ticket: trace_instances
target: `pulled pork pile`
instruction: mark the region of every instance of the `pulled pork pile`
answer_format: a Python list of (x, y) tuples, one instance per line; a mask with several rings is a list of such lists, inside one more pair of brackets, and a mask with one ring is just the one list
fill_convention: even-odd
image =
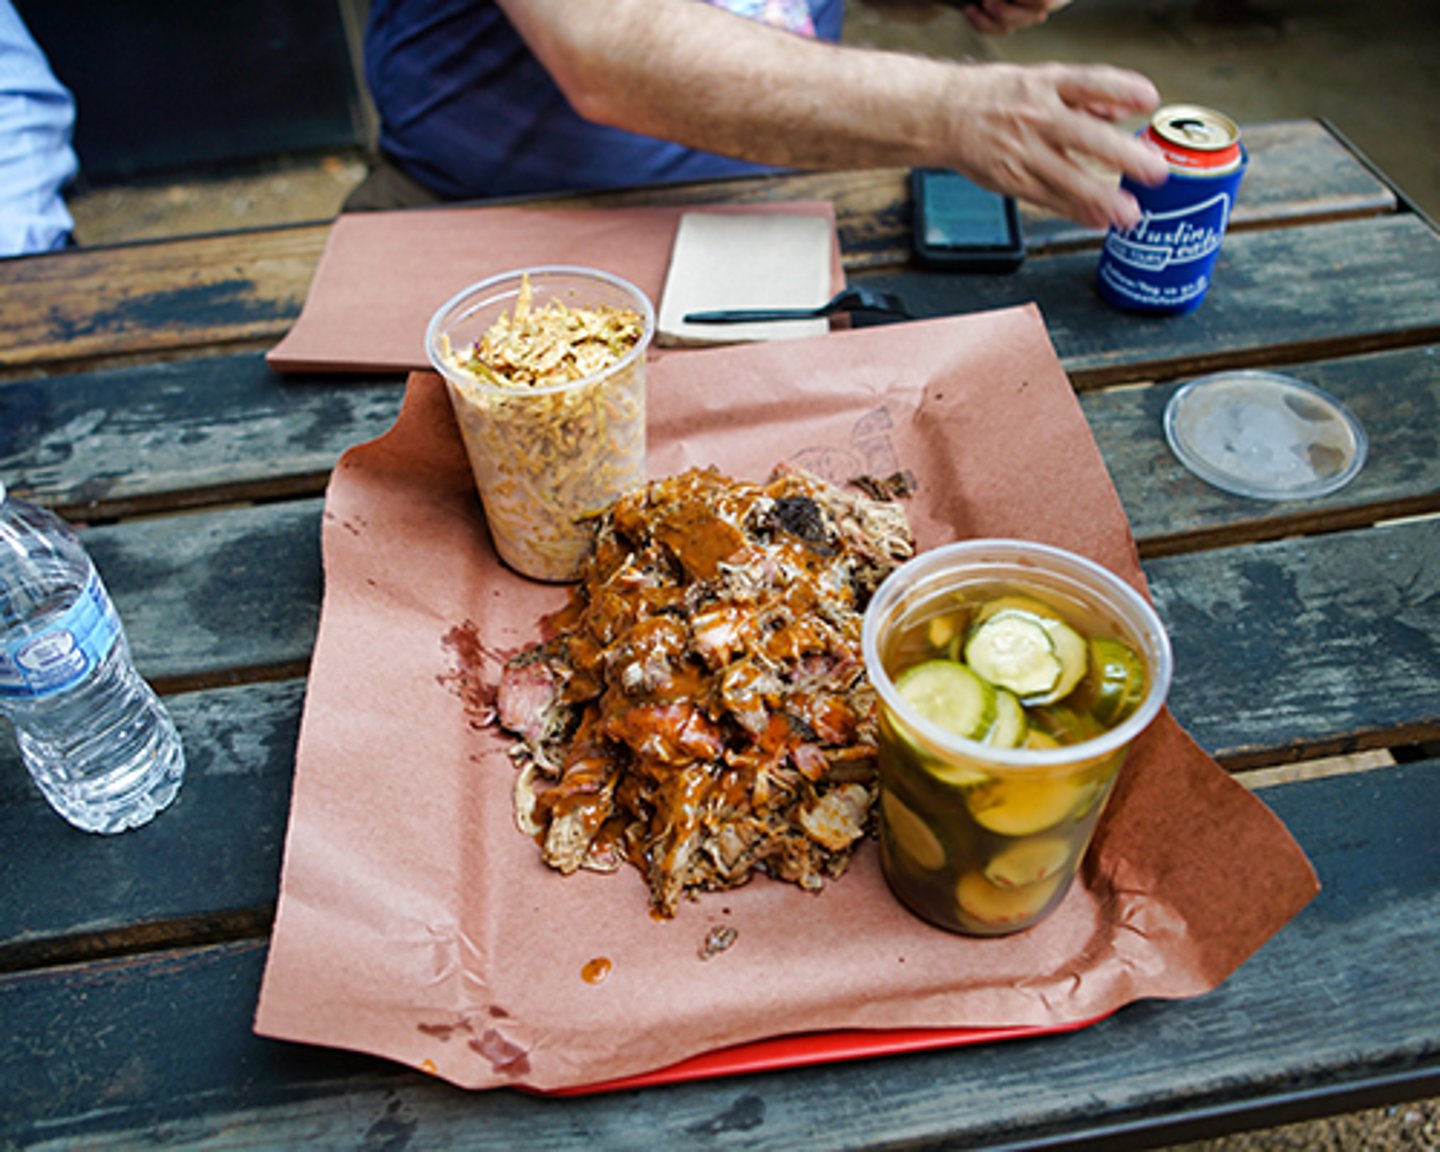
[(621, 498), (598, 521), (594, 549), (566, 608), (546, 621), (549, 637), (508, 661), (497, 696), (499, 723), (523, 741), (511, 751), (521, 768), (515, 791), (516, 824), (541, 844), (544, 861), (565, 874), (583, 868), (611, 871), (627, 860), (645, 874), (656, 913), (672, 917), (683, 894), (735, 887), (757, 870), (812, 890), (842, 872), (868, 828), (876, 792), (875, 703), (862, 666), (862, 611), (880, 581), (914, 550), (908, 524), (899, 506), (846, 492), (802, 471), (778, 471), (768, 485), (734, 482), (711, 469), (656, 481)]

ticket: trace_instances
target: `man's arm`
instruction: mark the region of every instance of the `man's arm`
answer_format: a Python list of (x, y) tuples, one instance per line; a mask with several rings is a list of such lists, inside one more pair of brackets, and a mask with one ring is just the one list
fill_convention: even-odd
[(1115, 171), (1158, 182), (1166, 173), (1163, 160), (1139, 141), (1115, 128), (1111, 120), (1152, 109), (1159, 97), (1150, 81), (1137, 74), (1103, 66), (964, 64), (813, 41), (749, 21), (695, 0), (497, 0), (579, 114), (598, 122), (759, 163), (806, 168), (934, 166), (959, 168), (981, 183), (1093, 226), (1133, 223), (1139, 212), (1131, 196), (1116, 187)]

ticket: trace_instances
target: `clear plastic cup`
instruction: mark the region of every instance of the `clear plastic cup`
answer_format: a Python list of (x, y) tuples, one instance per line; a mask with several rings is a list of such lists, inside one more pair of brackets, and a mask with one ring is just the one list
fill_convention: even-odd
[[(542, 581), (573, 581), (591, 543), (591, 518), (628, 490), (646, 482), (646, 353), (655, 332), (654, 306), (638, 288), (606, 272), (577, 267), (545, 266), (504, 273), (468, 287), (439, 308), (429, 324), (425, 341), (431, 365), (444, 377), (495, 547), (502, 560), (522, 574)], [(532, 310), (540, 310), (554, 299), (569, 309), (626, 308), (641, 316), (641, 337), (618, 361), (578, 380), (547, 386), (511, 385), (487, 380), (458, 363), (454, 353), (471, 348), (503, 315), (513, 315), (524, 281), (530, 286)]]
[[(1130, 744), (1153, 720), (1165, 701), (1173, 669), (1169, 640), (1152, 606), (1127, 583), (1082, 556), (1019, 540), (974, 540), (924, 552), (891, 574), (874, 595), (864, 619), (863, 644), (867, 673), (879, 696), (881, 840), (883, 870), (896, 897), (924, 919), (955, 932), (991, 936), (1019, 931), (1036, 923), (1061, 901), (1076, 875)], [(1017, 747), (991, 745), (1004, 724), (1003, 744), (1016, 740), (1013, 716), (1002, 708), (984, 738), (966, 738), (936, 721), (935, 697), (919, 709), (896, 686), (908, 670), (933, 659), (963, 664), (980, 623), (1003, 612), (1018, 613), (1021, 621), (1062, 619), (1085, 643), (1085, 677), (1058, 699), (1023, 705), (1025, 729)]]

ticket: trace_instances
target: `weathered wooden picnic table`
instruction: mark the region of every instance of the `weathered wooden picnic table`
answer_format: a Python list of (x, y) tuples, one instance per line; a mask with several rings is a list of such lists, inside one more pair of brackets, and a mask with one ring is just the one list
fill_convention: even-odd
[[(11, 490), (77, 521), (119, 607), (141, 669), (167, 697), (185, 738), (191, 767), (178, 805), (140, 833), (101, 839), (66, 827), (30, 786), (8, 734), (0, 742), (0, 1146), (295, 1145), (577, 1148), (766, 1148), (1148, 1146), (1440, 1092), (1440, 761), (1440, 291), (1440, 235), (1326, 124), (1304, 121), (1247, 126), (1253, 163), (1208, 301), (1191, 317), (1151, 320), (1110, 311), (1090, 290), (1099, 237), (1051, 219), (1027, 218), (1030, 259), (1011, 277), (925, 274), (909, 262), (906, 173), (890, 171), (788, 176), (590, 197), (584, 205), (833, 199), (850, 279), (899, 290), (921, 314), (958, 313), (1030, 301), (1039, 304), (1125, 506), (1178, 660), (1171, 709), (1202, 745), (1280, 814), (1318, 869), (1323, 892), (1216, 991), (1191, 1001), (1135, 1004), (1074, 1033), (563, 1099), (505, 1090), (470, 1094), (380, 1059), (259, 1039), (251, 1026), (277, 890), (298, 724), (322, 594), (319, 543), (324, 483), (340, 452), (389, 428), (404, 391), (398, 378), (279, 378), (262, 357), (298, 314), (327, 233), (324, 223), (120, 246), (0, 262), (0, 473)], [(1324, 387), (1355, 411), (1369, 435), (1369, 460), (1352, 484), (1320, 500), (1266, 504), (1227, 495), (1184, 472), (1162, 438), (1161, 410), (1180, 382), (1216, 368), (1279, 367)]]

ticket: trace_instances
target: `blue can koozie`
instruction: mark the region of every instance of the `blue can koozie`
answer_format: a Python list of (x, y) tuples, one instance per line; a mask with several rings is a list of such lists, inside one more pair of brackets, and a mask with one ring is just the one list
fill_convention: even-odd
[(1240, 145), (1238, 163), (1224, 172), (1211, 174), (1202, 170), (1172, 171), (1166, 182), (1152, 189), (1126, 179), (1121, 184), (1135, 195), (1144, 215), (1136, 226), (1123, 232), (1112, 228), (1105, 237), (1097, 273), (1097, 289), (1104, 300), (1120, 309), (1161, 314), (1181, 314), (1195, 310), (1205, 298), (1249, 156)]

